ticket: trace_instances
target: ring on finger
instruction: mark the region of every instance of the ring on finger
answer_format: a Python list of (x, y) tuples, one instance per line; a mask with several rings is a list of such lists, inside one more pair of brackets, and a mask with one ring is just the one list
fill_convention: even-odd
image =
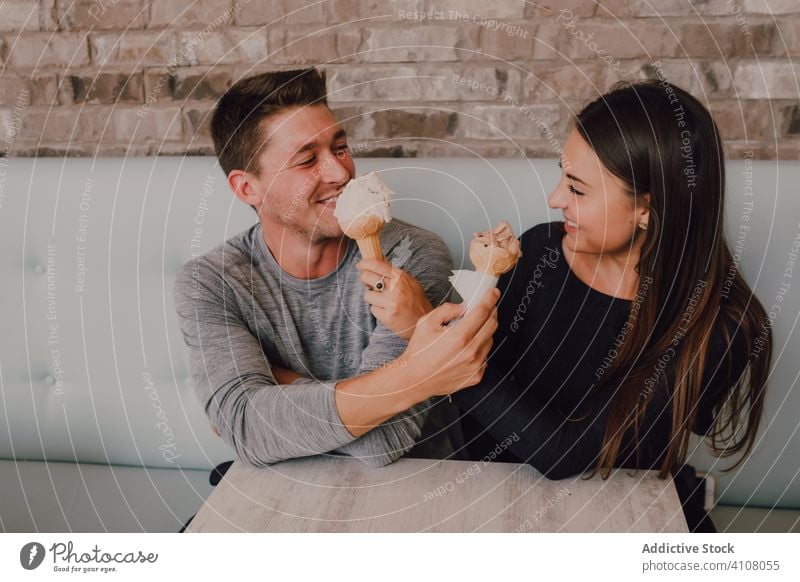
[(376, 291), (380, 291), (384, 289), (385, 287), (385, 282), (386, 276), (381, 276), (380, 280), (376, 283), (374, 287)]

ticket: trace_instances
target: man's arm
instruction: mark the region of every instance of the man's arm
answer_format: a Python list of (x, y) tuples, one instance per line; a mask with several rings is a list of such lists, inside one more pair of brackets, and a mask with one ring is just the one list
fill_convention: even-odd
[(246, 324), (235, 297), (225, 283), (223, 274), (199, 258), (183, 267), (174, 285), (175, 305), (184, 339), (190, 350), (190, 365), (198, 396), (210, 421), (225, 442), (232, 446), (239, 458), (250, 465), (260, 466), (289, 458), (301, 457), (325, 452), (348, 443), (356, 438), (344, 427), (336, 409), (333, 384), (316, 382), (299, 387), (288, 387), (277, 382), (260, 344)]
[(485, 310), (448, 328), (444, 322), (458, 316), (456, 306), (444, 306), (415, 340), (415, 355), (404, 358), (408, 366), (385, 367), (338, 384), (310, 381), (300, 385), (282, 385), (277, 382), (258, 340), (247, 327), (234, 294), (225, 283), (223, 274), (202, 261), (188, 263), (178, 275), (174, 288), (176, 308), (183, 336), (190, 350), (190, 364), (198, 395), (212, 424), (241, 460), (250, 465), (261, 466), (287, 459), (323, 453), (344, 445), (393, 416), (434, 395), (443, 394), (476, 383), (482, 373), (481, 366), (491, 342), (491, 334), (483, 329), (496, 328), (496, 317), (492, 314), (496, 296), (487, 296)]
[[(355, 457), (372, 466), (382, 466), (392, 463), (408, 452), (417, 442), (422, 432), (422, 428), (436, 399), (429, 399), (404, 410), (359, 438), (336, 450)], [(429, 238), (422, 240), (416, 238), (408, 249), (411, 253), (400, 267), (419, 281), (429, 301), (435, 308), (449, 297), (450, 284), (448, 278), (453, 267), (451, 256), (445, 244), (435, 235), (426, 232)], [(406, 348), (407, 342), (380, 322), (373, 332), (368, 346), (363, 353), (359, 374), (388, 365), (398, 365), (395, 360)], [(399, 366), (408, 363), (400, 360)], [(402, 241), (398, 246), (406, 244)]]

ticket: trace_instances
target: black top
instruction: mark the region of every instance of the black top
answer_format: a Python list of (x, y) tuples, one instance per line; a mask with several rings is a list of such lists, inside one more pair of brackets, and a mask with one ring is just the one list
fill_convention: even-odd
[[(632, 302), (607, 295), (588, 287), (571, 271), (562, 251), (563, 222), (536, 225), (521, 237), (523, 257), (513, 271), (501, 277), (498, 285), (502, 293), (498, 308), (499, 326), (483, 382), (452, 397), (464, 414), (462, 422), (469, 457), (528, 463), (549, 478), (560, 479), (595, 468), (604, 436), (613, 387), (594, 389), (598, 376), (604, 375), (615, 343), (630, 312)], [(626, 433), (616, 466), (659, 469), (670, 438), (672, 422), (669, 392), (672, 381), (669, 364), (666, 371), (668, 381), (655, 389), (647, 407), (639, 436), (639, 462), (633, 453), (633, 430)], [(732, 337), (733, 346), (726, 345), (720, 332), (712, 336), (705, 369), (703, 393), (694, 430), (703, 435), (711, 426), (714, 406), (740, 376), (747, 361), (747, 351), (740, 333)]]

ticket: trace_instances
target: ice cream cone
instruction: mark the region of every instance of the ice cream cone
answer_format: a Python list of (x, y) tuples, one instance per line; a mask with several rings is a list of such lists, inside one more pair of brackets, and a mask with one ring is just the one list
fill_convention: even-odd
[(354, 220), (343, 228), (345, 234), (356, 241), (363, 258), (374, 260), (385, 260), (382, 250), (379, 236), (381, 231), (384, 227), (385, 223), (381, 217), (373, 214), (367, 214)]
[(472, 262), (476, 266), (476, 271), (462, 270), (453, 271), (450, 281), (467, 306), (467, 311), (471, 310), (487, 290), (497, 285), (499, 276), (512, 269), (521, 255), (520, 241), (514, 236), (510, 226), (507, 222), (502, 221), (498, 226), (491, 230), (475, 234), (470, 246), (469, 255)]
[(493, 277), (498, 277), (512, 269), (521, 255), (520, 243), (513, 233), (508, 222), (502, 221), (496, 228), (482, 233), (477, 233), (470, 246), (470, 258), (477, 270)]
[(337, 218), (345, 235), (356, 241), (363, 258), (375, 260), (385, 260), (382, 250), (379, 236), (386, 223), (391, 220), (389, 208), (391, 201), (391, 192), (375, 173), (371, 173), (350, 182), (340, 196), (334, 214)]
[(467, 312), (471, 311), (489, 289), (496, 287), (498, 282), (498, 278), (479, 271), (467, 270), (453, 270), (449, 280), (467, 307)]

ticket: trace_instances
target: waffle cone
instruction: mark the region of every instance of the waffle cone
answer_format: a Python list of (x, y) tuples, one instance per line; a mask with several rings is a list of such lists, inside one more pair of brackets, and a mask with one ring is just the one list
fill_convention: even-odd
[(372, 215), (365, 215), (355, 219), (346, 225), (342, 225), (343, 230), (346, 235), (356, 241), (363, 258), (374, 260), (385, 260), (381, 246), (379, 234), (386, 224), (380, 216)]

